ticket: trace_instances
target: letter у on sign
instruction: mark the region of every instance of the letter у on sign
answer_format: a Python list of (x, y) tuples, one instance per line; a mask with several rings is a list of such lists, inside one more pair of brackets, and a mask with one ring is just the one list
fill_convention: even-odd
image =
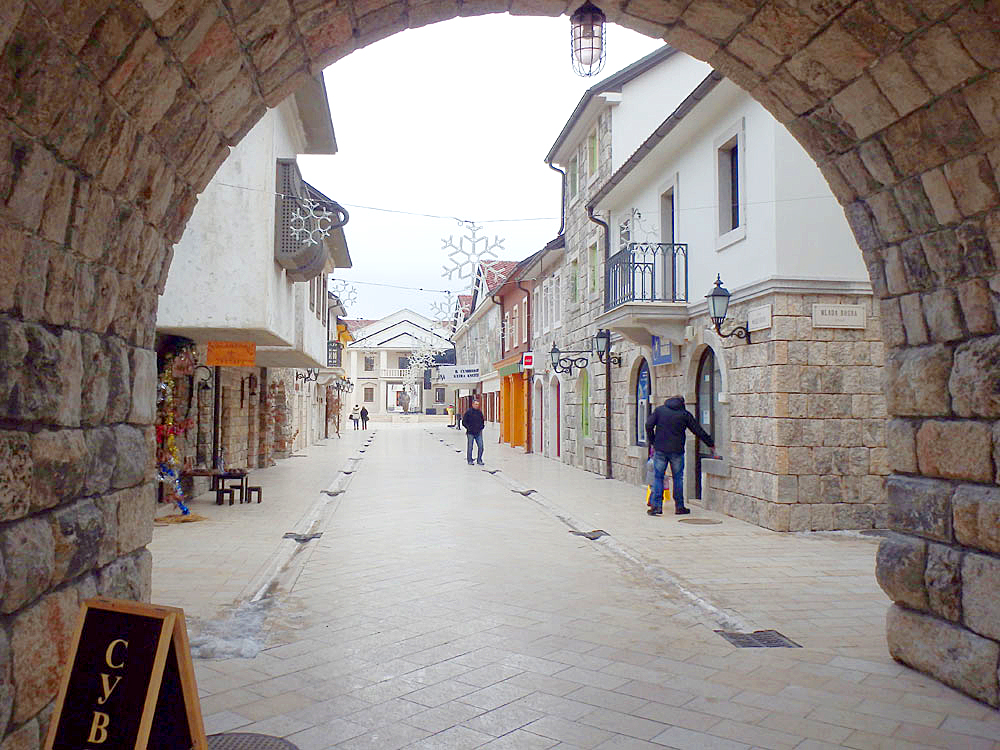
[(93, 599), (84, 602), (45, 743), (45, 750), (145, 750), (149, 748), (189, 748), (208, 750), (182, 610), (119, 600)]

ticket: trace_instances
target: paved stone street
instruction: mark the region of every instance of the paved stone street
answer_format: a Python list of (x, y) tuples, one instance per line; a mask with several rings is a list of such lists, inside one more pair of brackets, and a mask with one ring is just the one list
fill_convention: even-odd
[[(465, 465), (463, 434), (440, 425), (376, 425), (366, 433), (350, 431), (250, 477), (264, 488), (262, 504), (216, 506), (208, 494), (190, 503), (203, 522), (158, 526), (155, 531), (153, 601), (186, 609), (207, 732), (247, 731), (286, 737), (303, 750), (425, 748), (676, 748), (681, 749), (1000, 748), (1000, 714), (892, 661), (883, 638), (887, 601), (872, 576), (878, 538), (851, 533), (779, 534), (696, 508), (686, 524), (673, 516), (647, 517), (642, 489), (498, 446), (488, 428), (485, 468)], [(776, 629), (804, 648), (735, 648), (714, 631)], [(595, 541), (569, 532), (607, 531)]]

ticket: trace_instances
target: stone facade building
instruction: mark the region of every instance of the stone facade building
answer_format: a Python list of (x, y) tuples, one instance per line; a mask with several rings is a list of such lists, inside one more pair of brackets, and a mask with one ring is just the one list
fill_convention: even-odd
[[(666, 47), (603, 81), (584, 96), (547, 157), (566, 171), (565, 252), (547, 273), (540, 261), (533, 350), (581, 352), (588, 366), (560, 372), (539, 356), (534, 410), (560, 416), (554, 421), (536, 420), (535, 446), (590, 471), (643, 483), (648, 448), (643, 424), (651, 409), (672, 395), (682, 395), (704, 428), (714, 436), (721, 459), (692, 436), (687, 445), (685, 495), (694, 502), (776, 530), (884, 528), (888, 524), (883, 479), (888, 473), (881, 374), (884, 358), (879, 315), (860, 253), (822, 176), (785, 130), (758, 105), (706, 65)], [(726, 330), (750, 321), (750, 340), (720, 336), (712, 327), (704, 297), (718, 273), (735, 284)], [(620, 365), (604, 367), (592, 349), (599, 330), (609, 328)], [(648, 91), (661, 90), (669, 80), (674, 93), (651, 106)], [(821, 316), (851, 313), (850, 326)]]

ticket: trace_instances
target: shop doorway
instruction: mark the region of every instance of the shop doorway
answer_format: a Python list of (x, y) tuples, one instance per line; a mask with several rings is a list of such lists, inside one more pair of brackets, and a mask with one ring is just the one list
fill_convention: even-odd
[[(714, 352), (710, 347), (705, 349), (700, 359), (697, 374), (696, 418), (703, 429), (711, 435), (713, 439), (717, 438), (716, 429), (717, 420), (716, 409), (718, 395), (721, 391), (721, 372)], [(702, 459), (713, 457), (715, 451), (696, 437), (695, 442), (695, 497), (702, 498)]]

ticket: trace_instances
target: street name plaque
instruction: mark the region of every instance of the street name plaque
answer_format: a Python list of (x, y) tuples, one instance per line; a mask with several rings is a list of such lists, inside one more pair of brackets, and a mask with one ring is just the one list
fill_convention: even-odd
[(864, 305), (813, 304), (813, 319), (812, 324), (814, 328), (841, 328), (862, 329), (866, 328), (866, 309)]
[(44, 746), (45, 750), (79, 750), (86, 747), (113, 750), (208, 750), (182, 609), (109, 599), (89, 599), (82, 604), (79, 619)]

